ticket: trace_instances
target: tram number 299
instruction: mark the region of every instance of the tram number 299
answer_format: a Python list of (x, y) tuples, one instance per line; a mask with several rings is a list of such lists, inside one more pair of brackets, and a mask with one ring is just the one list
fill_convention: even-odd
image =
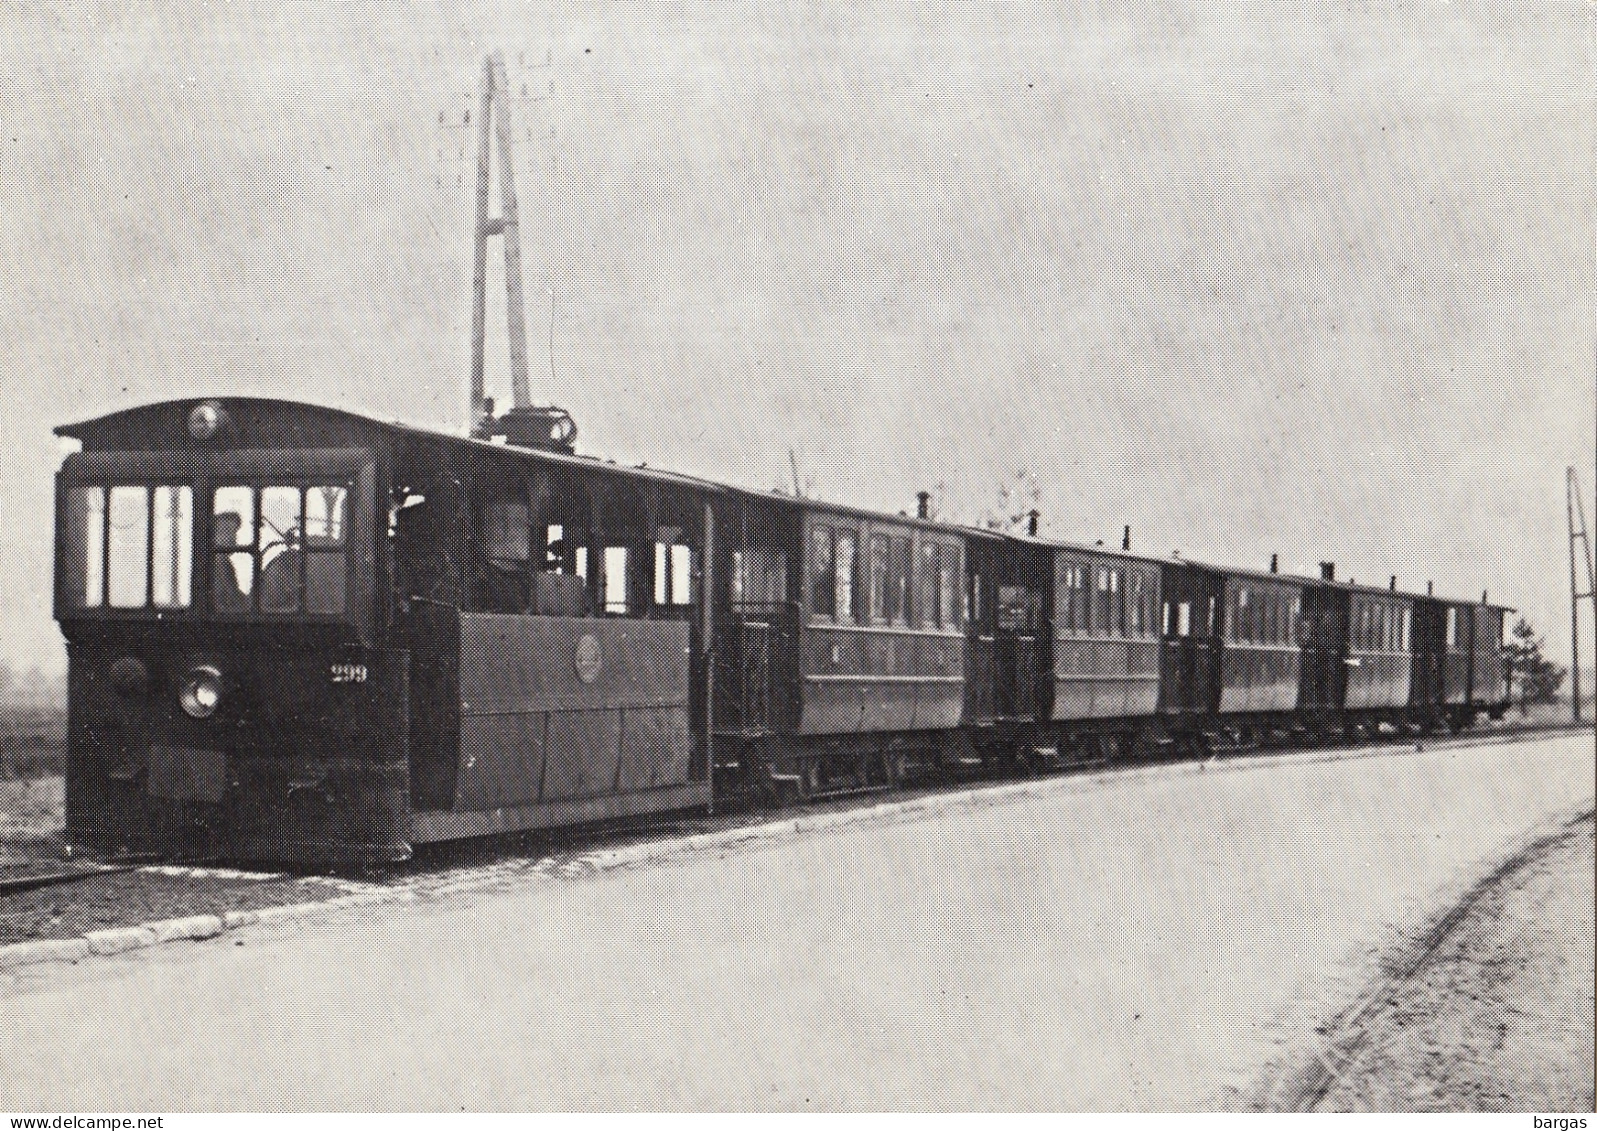
[(330, 678), (332, 683), (365, 683), (368, 679), (368, 668), (365, 664), (343, 663), (332, 663), (330, 667)]

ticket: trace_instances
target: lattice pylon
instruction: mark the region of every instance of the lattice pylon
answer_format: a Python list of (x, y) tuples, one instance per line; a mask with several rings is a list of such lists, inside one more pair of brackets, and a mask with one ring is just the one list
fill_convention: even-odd
[[(471, 419), (474, 434), (482, 434), (486, 415), (485, 383), (487, 240), (493, 235), (503, 236), (513, 408), (527, 408), (531, 404), (520, 256), (519, 217), (511, 149), (512, 129), (504, 56), (497, 51), (485, 57), (478, 125), (479, 144), (476, 189), (476, 215), (474, 257), (473, 324), (471, 371)], [(489, 205), (492, 143), (497, 140), (501, 202), (500, 216), (489, 218)]]
[[(1594, 570), (1592, 547), (1586, 524), (1583, 501), (1574, 467), (1568, 467), (1566, 475), (1566, 500), (1568, 515), (1570, 547), (1571, 627), (1572, 662), (1571, 667), (1571, 692), (1574, 721), (1579, 722), (1582, 718), (1579, 639), (1580, 627), (1579, 607), (1582, 600), (1594, 601), (1594, 620), (1597, 620), (1597, 574)], [(1577, 562), (1584, 559), (1587, 580), (1584, 592), (1579, 588)], [(1577, 542), (1583, 549), (1583, 553), (1577, 550)]]

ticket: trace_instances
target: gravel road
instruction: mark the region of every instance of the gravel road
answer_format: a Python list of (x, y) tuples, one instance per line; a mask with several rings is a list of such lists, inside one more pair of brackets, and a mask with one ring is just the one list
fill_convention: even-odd
[(411, 903), (82, 963), (19, 968), (0, 992), (1, 1107), (197, 1110), (786, 1110), (1207, 1110), (1229, 1083), (1252, 1081), (1281, 1046), (1269, 1019), (1306, 985), (1322, 1017), (1357, 991), (1316, 981), (1394, 924), (1436, 912), (1450, 883), (1464, 882), (1537, 823), (1591, 804), (1591, 740), (1585, 735), (1337, 762), (1282, 764), (1260, 761), (1207, 773), (1188, 766), (1094, 784), (1063, 780), (1033, 795), (673, 856), (597, 874), (523, 876), (494, 891), (441, 893)]
[(1566, 829), (1538, 840), (1459, 904), (1457, 918), (1444, 918), (1409, 968), (1378, 984), (1369, 1012), (1335, 1031), (1315, 1087), (1324, 1087), (1312, 1111), (1460, 1111), (1591, 1112), (1597, 1102), (1594, 1079), (1594, 916), (1597, 901), (1593, 819), (1589, 814)]

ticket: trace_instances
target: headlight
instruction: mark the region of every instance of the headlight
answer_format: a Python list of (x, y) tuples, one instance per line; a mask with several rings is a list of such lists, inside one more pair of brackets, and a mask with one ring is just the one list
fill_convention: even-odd
[(228, 422), (227, 416), (220, 404), (214, 401), (207, 401), (194, 406), (188, 417), (188, 428), (192, 437), (197, 440), (208, 440), (216, 436)]
[(179, 703), (186, 714), (199, 720), (212, 716), (219, 706), (223, 695), (223, 683), (221, 674), (216, 667), (209, 665), (199, 665), (189, 670), (179, 694)]

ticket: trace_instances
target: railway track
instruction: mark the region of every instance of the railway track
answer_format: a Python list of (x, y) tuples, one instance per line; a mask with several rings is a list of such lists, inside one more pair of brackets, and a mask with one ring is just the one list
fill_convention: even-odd
[(1339, 761), (1397, 753), (1469, 748), (1493, 744), (1516, 744), (1565, 733), (1593, 730), (1591, 723), (1468, 732), (1456, 735), (1394, 736), (1337, 744), (1219, 748), (1206, 757), (1185, 756), (1156, 759), (1084, 759), (1052, 771), (1018, 775), (965, 774), (893, 788), (879, 785), (837, 790), (780, 808), (769, 807), (751, 794), (718, 800), (716, 813), (641, 817), (550, 831), (426, 846), (411, 861), (375, 874), (393, 877), (415, 877), (534, 854), (556, 865), (591, 851), (627, 846), (662, 837), (722, 832), (776, 820), (808, 817), (873, 806), (886, 801), (911, 801), (991, 786), (997, 788), (1033, 779), (1128, 773), (1157, 766), (1214, 765), (1267, 767), (1275, 757), (1320, 753)]
[(50, 938), (70, 938), (83, 931), (130, 925), (180, 915), (257, 909), (333, 899), (355, 888), (375, 893), (387, 888), (400, 898), (510, 883), (529, 873), (577, 875), (592, 871), (592, 861), (612, 852), (678, 839), (784, 825), (797, 826), (874, 809), (962, 795), (978, 805), (989, 786), (995, 801), (1028, 781), (1081, 779), (1080, 789), (1090, 791), (1130, 781), (1135, 775), (1199, 766), (1230, 772), (1268, 769), (1276, 757), (1341, 761), (1444, 748), (1465, 749), (1483, 744), (1527, 742), (1571, 731), (1569, 727), (1506, 730), (1427, 740), (1394, 740), (1316, 750), (1302, 749), (1234, 756), (1090, 763), (1048, 774), (988, 779), (973, 777), (831, 796), (776, 810), (742, 799), (711, 814), (658, 815), (539, 834), (518, 834), (431, 846), (405, 865), (341, 878), (281, 872), (243, 873), (207, 860), (187, 860), (188, 867), (165, 867), (119, 861), (96, 867), (35, 856), (27, 873), (0, 880), (0, 944)]

